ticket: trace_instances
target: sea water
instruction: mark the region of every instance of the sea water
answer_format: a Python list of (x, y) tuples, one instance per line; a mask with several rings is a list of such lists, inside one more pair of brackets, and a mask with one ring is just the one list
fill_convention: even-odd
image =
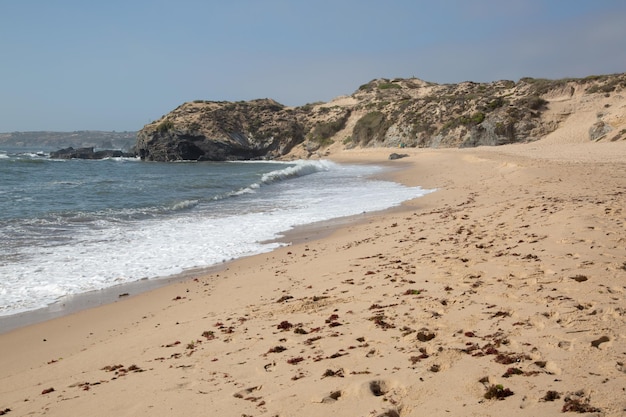
[(52, 160), (46, 152), (0, 149), (0, 317), (37, 309), (70, 296), (135, 281), (170, 276), (195, 268), (207, 267), (241, 257), (270, 251), (280, 245), (275, 239), (296, 226), (389, 208), (425, 194), (430, 190), (374, 179), (373, 175), (382, 172), (383, 167), (368, 165), (343, 165), (324, 160), (281, 162), (187, 162), (169, 163), (145, 162), (132, 158), (119, 158), (100, 160)]

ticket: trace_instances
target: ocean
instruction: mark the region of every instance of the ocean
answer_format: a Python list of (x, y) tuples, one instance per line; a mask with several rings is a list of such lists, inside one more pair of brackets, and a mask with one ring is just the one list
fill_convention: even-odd
[(287, 162), (183, 162), (171, 163), (145, 162), (132, 158), (116, 158), (100, 160), (53, 160), (46, 151), (0, 148), (0, 317), (42, 308), (77, 295), (141, 280), (153, 280), (215, 265), (245, 256), (268, 252), (283, 244), (275, 240), (295, 227), (389, 208), (430, 192), (419, 187), (410, 187), (373, 178), (384, 171), (382, 166), (337, 164), (326, 160), (314, 160)]

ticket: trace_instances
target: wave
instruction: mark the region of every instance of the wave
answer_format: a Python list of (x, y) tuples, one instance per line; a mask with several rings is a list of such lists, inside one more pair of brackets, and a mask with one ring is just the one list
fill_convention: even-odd
[(45, 159), (47, 159), (47, 155), (41, 153), (25, 152), (27, 153), (21, 152), (17, 153), (4, 151), (0, 151), (0, 159), (5, 160), (12, 162), (23, 162), (28, 163), (32, 162), (37, 163), (41, 163)]
[(174, 204), (168, 208), (171, 208), (171, 211), (180, 211), (192, 208), (198, 205), (200, 201), (196, 200), (186, 200)]
[(140, 162), (142, 158), (138, 157), (105, 157), (107, 158), (102, 158), (98, 160), (101, 161), (106, 161), (125, 162)]
[[(83, 207), (49, 212), (45, 214), (37, 212), (22, 220), (40, 227), (66, 225), (98, 225), (131, 221), (139, 221), (147, 219), (155, 219), (186, 211), (198, 209), (202, 212), (211, 211), (211, 204), (248, 194), (255, 193), (259, 188), (276, 183), (325, 171), (337, 169), (338, 165), (328, 161), (301, 161), (273, 163), (275, 167), (277, 164), (279, 168), (264, 174), (259, 174), (256, 179), (250, 179), (248, 186), (240, 182), (238, 188), (232, 188), (224, 190), (219, 194), (201, 196), (201, 194), (190, 195), (158, 202), (153, 199), (145, 199), (137, 205), (133, 204), (123, 207), (97, 208), (90, 210)], [(51, 181), (45, 184), (52, 187), (57, 186), (75, 190), (86, 186), (84, 180), (68, 178)], [(115, 182), (111, 178), (106, 178), (90, 187), (97, 193), (102, 187), (105, 198), (110, 191), (107, 187)], [(22, 160), (28, 163), (45, 163), (46, 159)], [(220, 205), (220, 210), (225, 210), (224, 206)], [(110, 163), (115, 165), (118, 161)]]
[(40, 152), (31, 152), (21, 153), (20, 156), (24, 156), (32, 158), (45, 158), (49, 157), (49, 153), (46, 153), (42, 151)]
[(193, 199), (187, 200), (177, 201), (164, 205), (129, 208), (112, 209), (102, 210), (91, 213), (82, 213), (83, 215), (92, 217), (90, 218), (106, 221), (120, 221), (139, 220), (147, 218), (152, 218), (192, 209), (199, 205), (199, 200)]
[(13, 157), (9, 158), (11, 163), (24, 164), (45, 164), (50, 159), (39, 158), (25, 157), (21, 157), (17, 156), (19, 157)]
[(291, 162), (283, 162), (290, 166), (264, 174), (258, 182), (229, 194), (231, 196), (240, 195), (250, 193), (263, 186), (282, 181), (288, 180), (294, 178), (301, 177), (319, 172), (329, 171), (337, 166), (336, 164), (330, 161), (324, 160), (309, 161), (307, 160), (298, 160)]
[[(141, 207), (133, 207), (109, 209), (90, 211), (66, 211), (52, 212), (40, 217), (36, 217), (21, 220), (21, 225), (26, 228), (71, 227), (79, 225), (84, 225), (88, 227), (113, 223), (142, 220), (148, 218), (158, 218), (158, 217), (192, 209), (200, 204), (198, 200), (183, 200), (164, 205)], [(4, 227), (12, 222), (15, 223), (14, 218), (0, 221), (0, 227)]]
[(261, 181), (262, 184), (267, 184), (292, 178), (304, 176), (323, 171), (328, 171), (336, 165), (329, 161), (324, 160), (316, 161), (301, 161), (296, 161), (295, 164), (284, 169), (270, 172), (263, 175)]

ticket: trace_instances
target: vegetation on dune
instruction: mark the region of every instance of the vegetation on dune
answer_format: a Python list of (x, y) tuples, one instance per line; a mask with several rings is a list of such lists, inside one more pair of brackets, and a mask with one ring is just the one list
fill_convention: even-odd
[(384, 134), (390, 126), (390, 122), (382, 112), (378, 111), (374, 111), (367, 114), (357, 121), (353, 131), (353, 142), (361, 146), (365, 146), (376, 140), (382, 140)]
[(156, 131), (160, 133), (164, 133), (168, 132), (174, 128), (174, 124), (171, 120), (167, 119), (165, 119), (156, 127)]
[[(347, 111), (343, 111), (337, 116), (326, 121), (320, 122), (315, 125), (307, 136), (308, 139), (322, 146), (327, 146), (333, 143), (332, 137), (341, 130), (345, 128), (346, 123), (352, 111)], [(319, 110), (322, 113), (327, 113), (331, 111), (327, 108), (323, 108)]]

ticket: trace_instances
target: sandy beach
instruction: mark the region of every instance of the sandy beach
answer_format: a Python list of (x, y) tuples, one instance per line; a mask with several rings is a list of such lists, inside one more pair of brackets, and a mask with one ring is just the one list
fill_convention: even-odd
[(364, 149), (334, 152), (328, 157), (339, 162), (387, 164), (394, 168), (388, 175), (399, 182), (438, 190), (398, 208), (359, 219), (314, 236), (300, 235), (296, 242), (272, 252), (232, 262), (224, 268), (144, 293), (119, 297), (115, 302), (0, 334), (0, 415), (93, 416), (369, 416), (557, 416), (565, 411), (607, 416), (626, 416), (626, 143), (563, 143), (550, 137), (535, 143), (471, 149), (401, 149), (408, 157), (388, 162), (389, 149)]

